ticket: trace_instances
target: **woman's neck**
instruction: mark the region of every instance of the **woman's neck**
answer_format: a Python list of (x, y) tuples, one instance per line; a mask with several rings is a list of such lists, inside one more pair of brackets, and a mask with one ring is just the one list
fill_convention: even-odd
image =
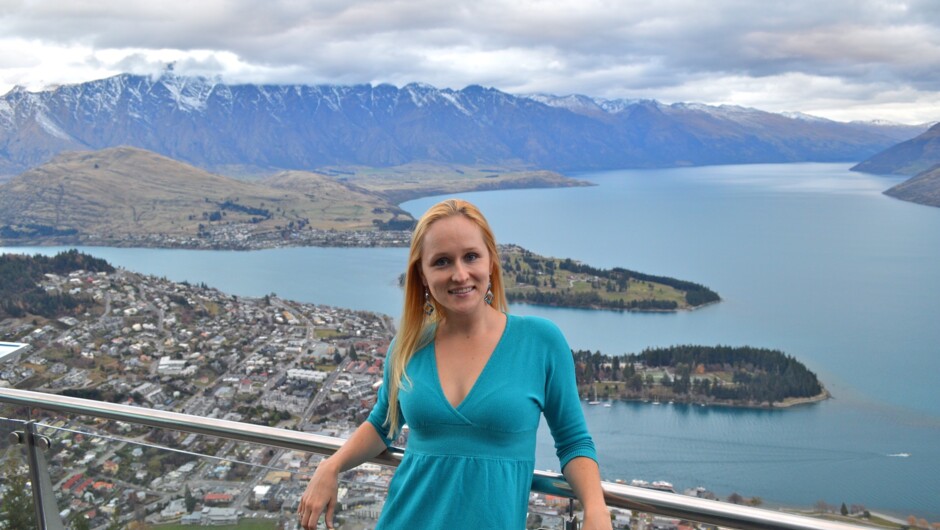
[(450, 316), (446, 317), (438, 324), (437, 335), (456, 336), (468, 338), (485, 334), (493, 329), (502, 325), (503, 319), (503, 314), (489, 306), (485, 306), (478, 311), (470, 315)]

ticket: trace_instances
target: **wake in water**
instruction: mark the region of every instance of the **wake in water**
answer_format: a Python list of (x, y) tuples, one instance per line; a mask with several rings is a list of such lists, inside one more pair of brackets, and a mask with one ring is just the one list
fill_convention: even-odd
[(911, 453), (902, 452), (900, 453), (887, 454), (888, 457), (894, 457), (907, 458), (911, 456)]

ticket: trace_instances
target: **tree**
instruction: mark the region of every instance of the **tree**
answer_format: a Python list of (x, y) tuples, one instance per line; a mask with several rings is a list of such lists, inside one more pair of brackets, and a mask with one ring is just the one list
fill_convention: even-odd
[(117, 506), (112, 514), (111, 521), (105, 530), (121, 530), (124, 528), (121, 522), (121, 511), (119, 506)]
[(84, 513), (78, 511), (71, 519), (71, 530), (90, 530), (90, 524)]
[(19, 459), (9, 458), (6, 463), (4, 471), (4, 480), (7, 488), (0, 505), (0, 528), (9, 529), (24, 529), (36, 527), (35, 515), (30, 488), (27, 485), (26, 474), (20, 471)]
[(848, 509), (845, 503), (846, 502), (842, 502), (840, 510), (841, 515), (846, 516), (849, 514)]
[(735, 492), (734, 492), (728, 496), (727, 500), (729, 503), (736, 504), (743, 504), (744, 500), (743, 496)]
[(192, 493), (187, 483), (185, 488), (184, 495), (184, 500), (187, 512), (191, 513), (194, 511), (196, 504), (196, 500), (192, 494)]

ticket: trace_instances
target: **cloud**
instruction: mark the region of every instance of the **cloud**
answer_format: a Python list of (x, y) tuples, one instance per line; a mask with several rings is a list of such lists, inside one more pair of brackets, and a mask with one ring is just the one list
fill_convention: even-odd
[(477, 83), (512, 92), (580, 93), (596, 96), (743, 104), (774, 110), (845, 109), (864, 110), (863, 101), (894, 109), (917, 104), (925, 114), (921, 121), (940, 119), (934, 95), (940, 88), (940, 3), (929, 0), (797, 0), (771, 3), (742, 0), (661, 0), (654, 2), (611, 0), (485, 0), (450, 2), (423, 0), (269, 0), (225, 0), (140, 2), (48, 0), (43, 2), (6, 2), (0, 9), (0, 90), (13, 84), (78, 82), (126, 71), (150, 72), (173, 60), (182, 73), (219, 76), (229, 82), (302, 83), (392, 83), (399, 86), (415, 80), (453, 89)]

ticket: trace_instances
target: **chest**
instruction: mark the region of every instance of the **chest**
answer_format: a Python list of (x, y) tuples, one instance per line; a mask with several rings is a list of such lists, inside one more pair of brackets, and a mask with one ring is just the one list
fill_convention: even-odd
[(470, 342), (457, 339), (447, 339), (437, 340), (434, 344), (433, 353), (437, 376), (442, 392), (452, 407), (457, 408), (466, 399), (487, 366), (497, 347), (500, 337), (496, 333), (476, 341)]
[[(545, 379), (544, 372), (511, 351), (495, 350), (480, 363), (471, 365), (477, 369), (476, 375), (461, 372), (452, 365), (443, 369), (438, 365), (433, 345), (415, 354), (407, 369), (412, 384), (399, 395), (403, 415), (411, 430), (447, 425), (461, 425), (496, 431), (513, 432), (537, 429), (544, 402)], [(454, 404), (445, 390), (444, 382), (448, 377), (451, 384), (451, 391), (459, 389), (463, 398)]]

